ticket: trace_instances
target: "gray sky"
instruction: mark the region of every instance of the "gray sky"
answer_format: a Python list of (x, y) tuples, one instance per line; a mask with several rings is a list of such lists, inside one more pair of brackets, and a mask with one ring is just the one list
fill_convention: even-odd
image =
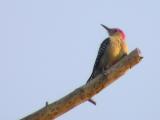
[(1, 0), (0, 3), (0, 75), (0, 93), (1, 97), (0, 102), (1, 109), (0, 110), (0, 120), (17, 120), (35, 111), (44, 106), (46, 101), (50, 103), (62, 97), (73, 90), (77, 87), (85, 83), (90, 75), (97, 53), (100, 43), (108, 36), (105, 30), (100, 25), (102, 23), (110, 27), (118, 27), (125, 31), (130, 51), (137, 47), (140, 48), (144, 57), (143, 61), (114, 83), (93, 98), (98, 102), (96, 107), (87, 102), (77, 107), (69, 112), (58, 118), (58, 120), (81, 120), (85, 119), (92, 120), (102, 119), (115, 120), (119, 119), (120, 120), (160, 120), (160, 94), (159, 65), (160, 57), (159, 52), (160, 36), (160, 2), (157, 0), (135, 0), (131, 1), (127, 0), (123, 0), (119, 1), (115, 0), (99, 0), (95, 1), (91, 0), (14, 0)]

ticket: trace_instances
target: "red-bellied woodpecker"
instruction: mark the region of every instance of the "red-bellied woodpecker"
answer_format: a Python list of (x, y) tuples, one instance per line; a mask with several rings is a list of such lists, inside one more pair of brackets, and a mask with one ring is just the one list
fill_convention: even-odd
[[(93, 69), (92, 73), (87, 82), (87, 83), (91, 81), (93, 79), (99, 74), (104, 72), (104, 70), (108, 69), (110, 67), (114, 64), (124, 56), (128, 54), (128, 48), (125, 39), (125, 35), (123, 31), (118, 28), (109, 28), (104, 25), (102, 25), (107, 31), (109, 35), (108, 39), (107, 37), (101, 44), (98, 53)], [(87, 100), (95, 105), (96, 105), (96, 102), (93, 100), (91, 99)]]

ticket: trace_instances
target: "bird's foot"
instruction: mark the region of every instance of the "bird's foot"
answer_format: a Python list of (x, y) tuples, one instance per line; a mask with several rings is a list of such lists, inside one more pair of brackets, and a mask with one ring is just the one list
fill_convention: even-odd
[(124, 53), (120, 59), (121, 59), (128, 55), (127, 53)]

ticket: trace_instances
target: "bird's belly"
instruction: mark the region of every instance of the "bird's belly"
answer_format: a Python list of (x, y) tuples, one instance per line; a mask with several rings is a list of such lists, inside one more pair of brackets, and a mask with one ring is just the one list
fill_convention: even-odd
[(112, 44), (114, 45), (110, 45), (110, 47), (108, 51), (108, 53), (109, 61), (114, 62), (120, 58), (121, 56), (121, 46), (118, 44)]
[(101, 62), (102, 63), (101, 66), (103, 66), (104, 68), (104, 66), (108, 68), (109, 67), (117, 62), (122, 56), (121, 51), (121, 47), (117, 44), (112, 44), (114, 45), (111, 44), (106, 50), (105, 54), (106, 52), (106, 54), (103, 55), (103, 58)]

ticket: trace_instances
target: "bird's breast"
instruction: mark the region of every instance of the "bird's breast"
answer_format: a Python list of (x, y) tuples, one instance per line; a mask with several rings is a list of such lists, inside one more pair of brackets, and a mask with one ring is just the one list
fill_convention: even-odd
[(110, 40), (110, 42), (106, 49), (105, 54), (103, 56), (102, 62), (101, 62), (103, 66), (109, 66), (115, 63), (116, 61), (117, 63), (117, 59), (118, 61), (121, 56), (120, 52), (121, 54), (121, 42), (120, 44), (119, 40)]
[(121, 42), (118, 40), (111, 40), (109, 45), (107, 49), (106, 49), (108, 52), (109, 58), (112, 59), (117, 59), (117, 57), (119, 57), (121, 49)]

